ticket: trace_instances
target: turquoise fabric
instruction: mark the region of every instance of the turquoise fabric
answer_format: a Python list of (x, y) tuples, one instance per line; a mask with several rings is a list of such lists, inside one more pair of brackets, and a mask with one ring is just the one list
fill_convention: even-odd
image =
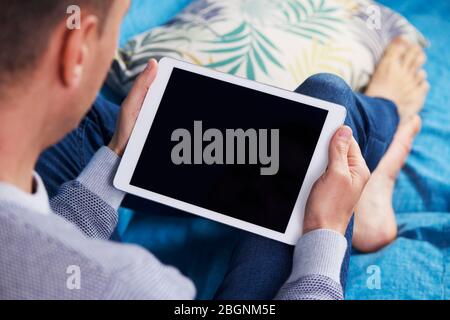
[[(406, 16), (431, 41), (431, 47), (427, 50), (429, 61), (426, 66), (432, 88), (423, 115), (424, 127), (416, 142), (411, 156), (399, 179), (395, 194), (395, 207), (400, 227), (399, 239), (386, 248), (374, 254), (364, 255), (355, 253), (352, 258), (347, 290), (347, 299), (430, 299), (449, 298), (450, 276), (450, 260), (449, 256), (450, 232), (450, 93), (448, 86), (450, 75), (450, 21), (450, 5), (449, 1), (393, 0), (380, 1)], [(147, 214), (134, 214), (127, 211), (122, 212), (120, 230), (124, 241), (140, 244), (153, 252), (163, 261), (177, 266), (196, 283), (200, 299), (211, 297), (223, 277), (234, 241), (234, 229), (187, 214), (169, 214), (165, 208), (161, 210)], [(122, 44), (130, 37), (168, 20), (191, 0), (167, 0), (161, 1), (133, 0), (132, 7), (124, 23), (121, 40)], [(366, 268), (374, 264), (381, 271), (380, 280), (381, 289), (369, 289), (367, 282), (370, 278)]]
[[(450, 12), (450, 5), (449, 1), (389, 0), (380, 1), (403, 14), (427, 37), (431, 44), (427, 51), (428, 61), (426, 68), (432, 88), (423, 113), (423, 129), (414, 146), (412, 154), (397, 183), (394, 203), (399, 225), (399, 238), (392, 244), (377, 253), (365, 255), (355, 253), (351, 261), (347, 298), (352, 299), (450, 299), (450, 233), (450, 93), (448, 85), (450, 78), (450, 23), (448, 19)], [(372, 265), (378, 266), (381, 273), (381, 289), (370, 289), (366, 282), (371, 279), (366, 269)]]
[(120, 40), (120, 45), (122, 46), (132, 37), (150, 29), (168, 22), (185, 7), (194, 0), (132, 0), (130, 9), (123, 22)]

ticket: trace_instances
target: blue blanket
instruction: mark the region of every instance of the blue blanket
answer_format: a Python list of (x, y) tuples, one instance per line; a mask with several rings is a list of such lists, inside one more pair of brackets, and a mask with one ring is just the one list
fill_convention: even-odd
[[(450, 3), (446, 1), (419, 1), (382, 0), (381, 2), (403, 14), (428, 38), (431, 44), (427, 51), (428, 61), (426, 68), (432, 88), (423, 113), (423, 129), (414, 146), (412, 154), (397, 183), (394, 200), (399, 226), (399, 238), (391, 245), (376, 253), (367, 255), (354, 254), (351, 261), (347, 298), (352, 299), (450, 299), (450, 211), (450, 93), (449, 89), (450, 71), (450, 23), (448, 17), (450, 13)], [(381, 272), (380, 282), (381, 288), (377, 289), (370, 285), (372, 278), (367, 269), (372, 265), (377, 266)]]
[[(347, 299), (378, 299), (382, 298), (401, 299), (430, 299), (449, 298), (450, 276), (450, 259), (449, 255), (450, 235), (450, 127), (450, 92), (447, 84), (450, 79), (449, 23), (450, 5), (447, 1), (395, 0), (383, 0), (382, 3), (400, 12), (422, 31), (431, 42), (431, 46), (427, 51), (429, 58), (427, 69), (432, 87), (423, 115), (424, 128), (417, 140), (410, 158), (398, 181), (395, 194), (395, 206), (400, 227), (399, 239), (378, 253), (367, 255), (355, 253), (352, 258), (349, 277)], [(135, 214), (125, 210), (121, 215), (121, 231), (124, 241), (140, 244), (153, 252), (164, 262), (175, 265), (185, 274), (193, 279), (199, 291), (199, 298), (210, 298), (222, 280), (234, 241), (235, 231), (231, 228), (190, 215), (169, 212), (162, 208), (149, 214)], [(171, 0), (159, 1), (135, 0), (123, 27), (121, 43), (133, 35), (167, 21), (191, 0)], [(370, 289), (372, 277), (366, 272), (372, 270), (369, 266), (375, 266), (380, 273), (379, 289)]]

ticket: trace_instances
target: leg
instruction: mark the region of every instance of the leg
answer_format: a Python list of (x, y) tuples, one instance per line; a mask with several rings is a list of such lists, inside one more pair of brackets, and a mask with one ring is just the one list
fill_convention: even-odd
[(418, 133), (420, 129), (420, 117), (417, 116), (411, 120), (400, 125), (392, 143), (387, 152), (372, 175), (365, 189), (355, 210), (355, 227), (353, 239), (353, 244), (356, 249), (363, 252), (371, 252), (376, 251), (395, 240), (397, 236), (397, 226), (394, 210), (392, 206), (393, 196), (393, 192), (397, 177), (408, 157), (415, 137)]
[(238, 243), (234, 249), (230, 263), (229, 269), (221, 285), (214, 298), (216, 300), (272, 300), (291, 273), (294, 247), (266, 238), (243, 231), (237, 231)]
[(392, 140), (398, 126), (399, 120), (396, 106), (391, 101), (379, 98), (373, 98), (359, 94), (355, 94), (349, 86), (343, 80), (336, 76), (329, 74), (318, 74), (305, 81), (295, 92), (314, 97), (344, 106), (347, 110), (347, 117), (345, 124), (351, 127), (353, 130), (355, 138), (360, 146), (365, 159), (371, 171), (375, 171), (374, 170), (385, 153)]
[[(227, 300), (242, 299), (255, 300), (273, 299), (290, 274), (292, 262), (293, 247), (271, 240), (241, 231), (240, 238), (232, 256), (230, 267), (221, 287), (218, 291), (215, 298), (219, 300)], [(398, 121), (398, 117), (395, 106), (391, 102), (381, 99), (376, 99), (354, 94), (345, 82), (336, 76), (325, 74), (321, 74), (310, 78), (298, 88), (296, 92), (340, 104), (347, 108), (348, 114), (346, 122), (354, 130), (354, 134), (373, 170), (385, 152), (394, 134)], [(341, 282), (344, 288), (349, 262), (353, 224), (352, 220), (348, 229), (346, 236), (349, 246), (342, 268), (341, 277)]]
[(412, 147), (413, 141), (420, 129), (420, 118), (418, 114), (423, 107), (429, 87), (426, 77), (426, 73), (422, 68), (426, 58), (425, 54), (420, 46), (412, 44), (401, 38), (396, 38), (387, 49), (375, 72), (365, 94), (376, 97), (384, 97), (395, 102), (400, 116), (400, 125), (393, 141), (386, 154), (372, 175), (356, 208), (355, 217), (355, 227), (353, 239), (353, 244), (356, 249), (365, 252), (373, 252), (387, 245), (397, 238), (397, 224), (394, 210), (392, 204), (394, 188), (397, 176), (405, 163)]

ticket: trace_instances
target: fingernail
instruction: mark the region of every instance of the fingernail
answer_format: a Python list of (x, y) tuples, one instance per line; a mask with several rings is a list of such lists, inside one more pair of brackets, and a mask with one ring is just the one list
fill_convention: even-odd
[(347, 126), (345, 126), (340, 129), (339, 128), (338, 137), (342, 140), (348, 142), (352, 137), (353, 133), (351, 128)]
[(147, 64), (145, 69), (146, 71), (150, 71), (153, 67), (153, 63), (151, 62), (155, 59), (151, 59)]

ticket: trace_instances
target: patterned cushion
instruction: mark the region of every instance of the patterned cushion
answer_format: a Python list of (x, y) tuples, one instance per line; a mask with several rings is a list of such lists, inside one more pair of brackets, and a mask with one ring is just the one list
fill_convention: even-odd
[(126, 46), (119, 51), (108, 78), (108, 84), (120, 94), (126, 95), (136, 77), (143, 69), (149, 58), (159, 58), (169, 56), (286, 89), (293, 90), (311, 75), (322, 72), (337, 74), (345, 80), (356, 90), (361, 90), (366, 86), (375, 67), (386, 47), (393, 38), (401, 34), (413, 41), (425, 46), (426, 42), (423, 36), (401, 16), (387, 8), (368, 0), (197, 0), (190, 5), (170, 23), (144, 33), (130, 40)]

